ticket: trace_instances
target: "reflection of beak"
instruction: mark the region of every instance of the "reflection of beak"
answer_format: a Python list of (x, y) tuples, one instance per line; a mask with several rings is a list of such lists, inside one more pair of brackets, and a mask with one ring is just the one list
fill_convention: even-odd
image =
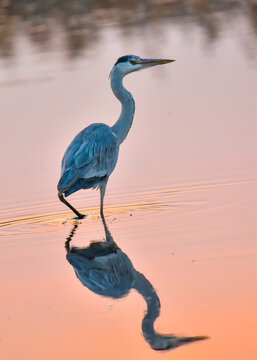
[(147, 66), (151, 66), (165, 64), (172, 62), (176, 61), (175, 60), (165, 59), (140, 59), (136, 60), (136, 63)]

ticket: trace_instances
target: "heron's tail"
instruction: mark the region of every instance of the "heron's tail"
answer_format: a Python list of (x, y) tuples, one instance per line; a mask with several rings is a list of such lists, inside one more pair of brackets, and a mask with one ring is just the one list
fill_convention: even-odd
[(107, 176), (106, 174), (105, 176), (101, 177), (93, 177), (85, 179), (79, 179), (69, 187), (65, 186), (64, 181), (63, 182), (61, 177), (59, 184), (58, 185), (58, 190), (64, 193), (66, 197), (77, 191), (81, 189), (85, 189), (96, 188), (100, 187), (103, 182), (106, 182)]

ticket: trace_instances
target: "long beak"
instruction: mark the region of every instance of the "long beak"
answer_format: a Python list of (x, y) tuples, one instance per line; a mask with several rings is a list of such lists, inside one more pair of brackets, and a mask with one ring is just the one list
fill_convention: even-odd
[(176, 61), (175, 60), (167, 59), (140, 59), (136, 60), (136, 63), (143, 65), (150, 66), (165, 64), (172, 62)]

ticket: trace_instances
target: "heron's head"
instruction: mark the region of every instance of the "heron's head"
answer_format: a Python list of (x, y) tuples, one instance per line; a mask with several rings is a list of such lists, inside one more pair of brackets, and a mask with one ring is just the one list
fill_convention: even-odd
[(164, 59), (145, 59), (138, 57), (140, 56), (132, 55), (127, 55), (119, 58), (115, 64), (112, 70), (116, 69), (120, 72), (122, 76), (124, 76), (132, 72), (148, 68), (153, 66), (160, 65), (168, 63), (175, 61), (176, 60)]

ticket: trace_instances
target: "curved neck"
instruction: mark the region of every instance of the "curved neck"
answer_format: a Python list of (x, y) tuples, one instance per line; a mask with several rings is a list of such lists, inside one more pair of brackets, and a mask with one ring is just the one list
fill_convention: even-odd
[(158, 296), (156, 292), (150, 282), (145, 278), (143, 274), (136, 272), (134, 287), (143, 297), (147, 304), (147, 311), (144, 317), (142, 322), (142, 326), (143, 334), (147, 342), (151, 344), (156, 334), (154, 327), (154, 322), (158, 317), (160, 313), (160, 301)]
[(111, 86), (114, 94), (118, 99), (121, 103), (122, 107), (122, 110), (118, 120), (112, 127), (112, 130), (118, 138), (119, 144), (123, 142), (127, 135), (131, 127), (133, 120), (135, 109), (135, 105), (134, 100), (131, 94), (124, 88), (123, 83), (123, 76), (117, 68), (114, 68), (111, 73)]

